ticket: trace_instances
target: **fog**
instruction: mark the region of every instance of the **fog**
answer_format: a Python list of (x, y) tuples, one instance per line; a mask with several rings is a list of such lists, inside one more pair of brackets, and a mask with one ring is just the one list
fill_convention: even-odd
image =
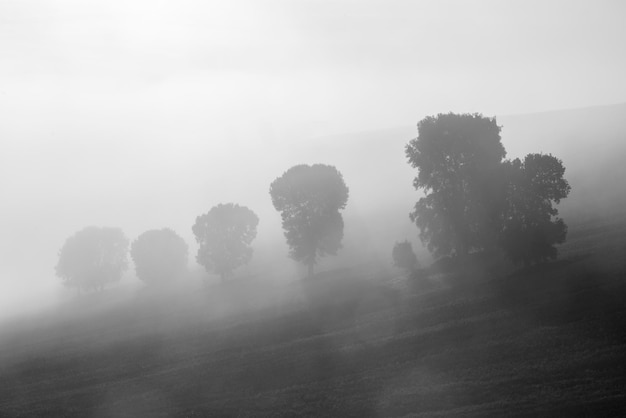
[[(476, 112), (497, 116), (510, 158), (530, 152), (552, 152), (563, 160), (568, 170), (589, 192), (599, 184), (587, 178), (606, 162), (622, 154), (624, 106), (601, 108), (582, 114), (538, 112), (622, 103), (626, 100), (626, 63), (624, 3), (609, 0), (601, 2), (540, 1), (506, 4), (497, 1), (465, 2), (280, 2), (52, 1), (6, 1), (0, 4), (0, 191), (2, 198), (0, 224), (0, 317), (31, 311), (68, 296), (53, 272), (59, 250), (67, 237), (88, 225), (121, 227), (131, 241), (148, 229), (171, 227), (190, 245), (189, 269), (201, 269), (195, 262), (196, 245), (190, 228), (197, 216), (219, 203), (233, 202), (250, 207), (260, 218), (253, 261), (244, 273), (282, 264), (295, 278), (302, 270), (288, 258), (279, 220), (268, 193), (270, 183), (294, 164), (318, 162), (337, 166), (351, 192), (344, 215), (346, 226), (342, 258), (375, 257), (386, 263), (394, 241), (408, 239), (418, 245), (417, 231), (407, 216), (418, 196), (411, 184), (414, 173), (405, 160), (403, 145), (416, 135), (416, 123), (425, 116), (442, 112)], [(573, 187), (572, 201), (591, 200)], [(129, 286), (136, 282), (131, 268), (123, 280)], [(591, 143), (594, 157), (588, 160)]]

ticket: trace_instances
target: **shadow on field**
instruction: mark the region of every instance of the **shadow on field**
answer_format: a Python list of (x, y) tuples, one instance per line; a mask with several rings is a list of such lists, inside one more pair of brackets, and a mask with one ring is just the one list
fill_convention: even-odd
[(47, 326), (13, 333), (10, 342), (0, 341), (0, 377), (10, 385), (0, 385), (0, 416), (79, 416), (96, 417), (171, 416), (191, 417), (218, 416), (403, 416), (409, 414), (503, 416), (514, 410), (533, 415), (533, 408), (557, 416), (593, 407), (611, 408), (618, 402), (621, 374), (616, 366), (623, 357), (625, 281), (624, 270), (602, 270), (589, 258), (577, 257), (490, 279), (482, 276), (464, 286), (435, 285), (432, 289), (418, 292), (404, 291), (394, 287), (398, 274), (383, 273), (367, 266), (329, 271), (289, 284), (272, 286), (259, 277), (250, 276), (204, 288), (199, 281), (187, 286), (155, 289), (143, 288), (129, 296), (102, 295), (82, 299)]
[(609, 335), (615, 335), (617, 339), (626, 327), (626, 321), (624, 300), (626, 300), (626, 268), (614, 269), (606, 269), (590, 256), (581, 255), (540, 265), (518, 271), (500, 280), (491, 281), (490, 285), (503, 305), (514, 310), (523, 310), (537, 325), (559, 325), (579, 321), (592, 321), (603, 324)]
[(385, 283), (380, 282), (374, 274), (368, 277), (348, 269), (339, 269), (318, 274), (307, 278), (298, 284), (298, 290), (301, 294), (303, 306), (323, 329), (330, 330), (334, 328), (348, 327), (358, 325), (360, 319), (365, 316), (382, 312), (386, 315), (393, 315), (396, 310), (400, 308), (401, 300), (399, 292)]

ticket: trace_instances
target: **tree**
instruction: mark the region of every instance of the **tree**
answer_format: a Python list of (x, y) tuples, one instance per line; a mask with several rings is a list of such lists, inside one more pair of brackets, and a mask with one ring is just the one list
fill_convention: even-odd
[(570, 186), (563, 177), (565, 169), (561, 161), (551, 155), (529, 154), (523, 160), (503, 160), (506, 153), (500, 139), (500, 128), (494, 118), (486, 118), (478, 114), (457, 115), (449, 113), (423, 119), (418, 125), (419, 136), (407, 145), (406, 154), (412, 167), (420, 169), (413, 186), (425, 190), (425, 196), (419, 200), (410, 216), (420, 229), (420, 238), (436, 256), (465, 256), (472, 252), (494, 253), (503, 252), (515, 263), (529, 264), (555, 258), (557, 254), (555, 244), (564, 242), (567, 230), (554, 205), (569, 194)]
[(55, 269), (56, 275), (62, 279), (65, 285), (78, 288), (79, 292), (83, 290), (101, 290), (107, 284), (119, 281), (123, 273), (128, 267), (127, 257), (128, 247), (128, 241), (121, 230), (117, 228), (86, 227), (67, 239), (59, 253), (59, 259)]
[(187, 265), (188, 246), (183, 239), (172, 230), (167, 228), (157, 230), (150, 230), (143, 233), (132, 243), (130, 253), (135, 265), (135, 268), (138, 278), (148, 284), (162, 284), (175, 279), (186, 269)]
[(336, 255), (341, 246), (344, 224), (342, 216), (339, 211), (345, 208), (348, 198), (349, 191), (340, 172), (335, 167), (321, 164), (311, 165), (298, 165), (291, 168), (273, 182), (270, 187), (270, 193), (275, 209), (281, 213), (282, 225), (287, 242), (290, 248), (290, 258), (302, 262), (308, 267), (309, 276), (313, 274), (314, 266), (320, 257), (327, 255)]
[(207, 271), (213, 271), (220, 275), (222, 280), (231, 275), (234, 269), (249, 262), (252, 257), (253, 251), (250, 245), (256, 236), (259, 219), (255, 213), (246, 207), (231, 203), (215, 205), (208, 213), (197, 217), (192, 229), (197, 241), (200, 245), (196, 258), (198, 263), (205, 267)]
[(494, 243), (497, 232), (503, 185), (497, 176), (506, 153), (501, 141), (500, 130), (495, 118), (490, 118), (477, 114), (457, 114), (449, 113), (423, 119), (418, 124), (418, 137), (410, 141), (405, 151), (410, 164), (420, 172), (413, 182), (415, 189), (423, 189), (425, 196), (419, 199), (409, 217), (420, 228), (420, 237), (431, 252), (438, 256), (454, 255), (465, 256), (471, 251), (484, 249)]
[(501, 244), (504, 251), (513, 262), (517, 264), (522, 263), (526, 265), (556, 258), (558, 253), (555, 244), (564, 243), (567, 232), (567, 228), (563, 220), (558, 217), (558, 210), (553, 206), (568, 196), (571, 188), (563, 176), (565, 171), (562, 161), (551, 155), (537, 154), (528, 154), (523, 162), (518, 159), (505, 162), (507, 183), (506, 198), (506, 206), (502, 221)]
[(418, 263), (417, 257), (414, 252), (411, 244), (408, 240), (403, 242), (396, 242), (394, 246), (392, 251), (392, 255), (393, 261), (395, 266), (406, 271), (407, 273), (412, 274), (417, 268), (419, 264)]

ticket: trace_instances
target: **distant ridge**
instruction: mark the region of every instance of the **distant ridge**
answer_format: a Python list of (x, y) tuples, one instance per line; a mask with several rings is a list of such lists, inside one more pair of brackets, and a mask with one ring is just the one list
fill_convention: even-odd
[(497, 116), (504, 118), (515, 117), (534, 116), (538, 115), (559, 113), (576, 112), (600, 111), (604, 110), (608, 110), (616, 108), (623, 108), (623, 110), (626, 110), (626, 102), (618, 102), (620, 103), (608, 104), (592, 105), (588, 106), (567, 108), (553, 109), (538, 111), (528, 112), (514, 113), (504, 114)]

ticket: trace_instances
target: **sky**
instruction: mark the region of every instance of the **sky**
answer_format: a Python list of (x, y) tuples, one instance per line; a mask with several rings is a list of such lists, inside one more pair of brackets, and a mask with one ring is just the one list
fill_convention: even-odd
[[(121, 226), (131, 239), (147, 229), (171, 226), (191, 244), (190, 224), (217, 203), (233, 201), (254, 208), (260, 216), (259, 242), (274, 240), (280, 224), (268, 198), (269, 183), (295, 163), (309, 162), (302, 149), (331, 141), (336, 135), (399, 128), (410, 139), (416, 123), (425, 116), (448, 111), (505, 115), (626, 102), (626, 3), (618, 0), (558, 1), (194, 1), (124, 0), (60, 1), (0, 0), (0, 294), (0, 304), (36, 286), (59, 286), (53, 270), (59, 248), (67, 237), (86, 225)], [(368, 154), (368, 147), (359, 147), (354, 153)], [(354, 190), (367, 190), (366, 186), (353, 183)]]

